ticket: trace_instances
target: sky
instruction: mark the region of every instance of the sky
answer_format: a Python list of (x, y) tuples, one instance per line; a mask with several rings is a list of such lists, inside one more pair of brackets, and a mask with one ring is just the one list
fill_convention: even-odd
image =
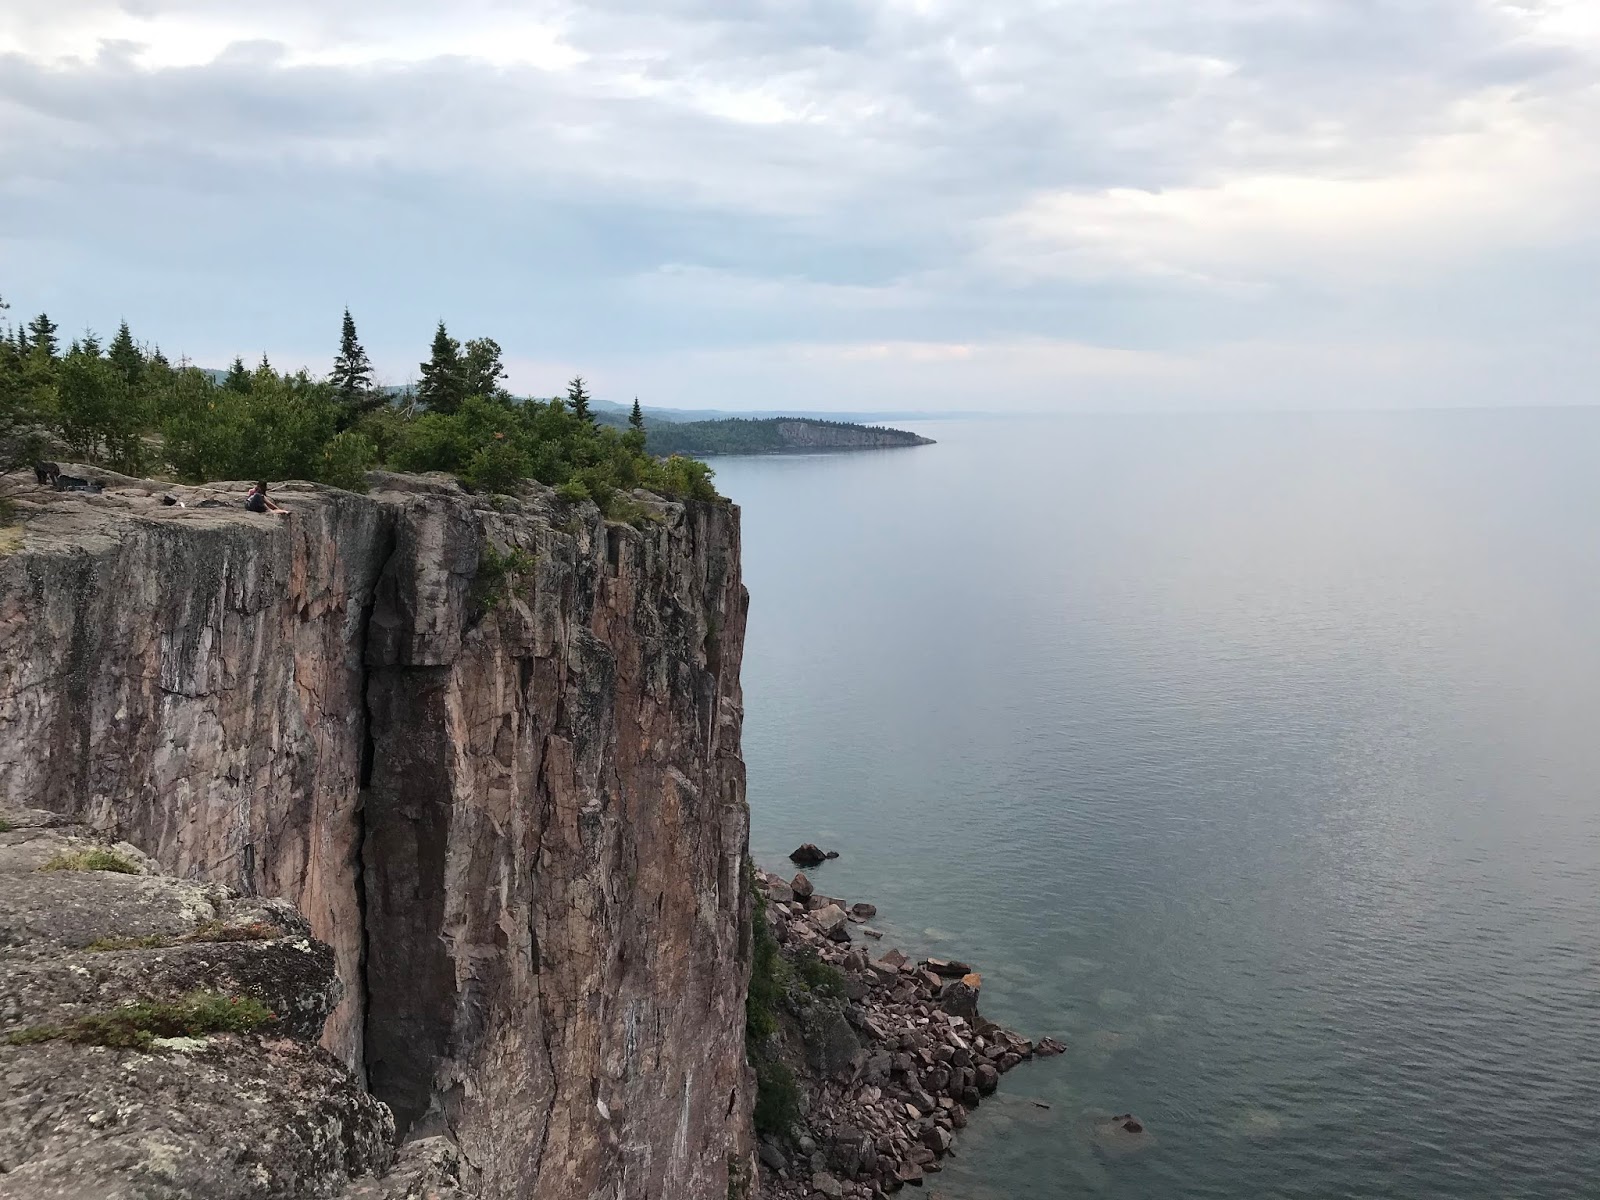
[(1589, 404), (1600, 385), (1600, 0), (603, 0), (591, 4), (297, 0), (8, 0), (0, 9), (0, 293), (19, 315), (48, 310), (69, 333), (129, 321), (137, 337), (207, 366), (243, 357), (326, 371), (347, 305), (383, 380), (412, 379), (441, 317), (457, 337), (493, 336), (504, 348), (514, 391), (548, 395), (579, 371), (602, 399), (736, 410), (1013, 411)]

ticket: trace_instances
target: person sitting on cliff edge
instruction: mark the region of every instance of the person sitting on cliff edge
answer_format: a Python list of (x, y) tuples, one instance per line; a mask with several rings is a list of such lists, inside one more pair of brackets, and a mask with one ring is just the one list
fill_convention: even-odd
[(276, 504), (268, 495), (266, 482), (257, 482), (247, 495), (243, 505), (250, 511), (257, 513), (266, 513), (270, 512), (282, 515), (287, 514), (288, 510)]

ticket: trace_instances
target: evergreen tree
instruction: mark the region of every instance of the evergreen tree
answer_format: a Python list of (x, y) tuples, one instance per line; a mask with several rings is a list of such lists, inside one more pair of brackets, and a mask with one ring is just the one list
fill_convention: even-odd
[(465, 396), (479, 396), (492, 399), (508, 395), (499, 382), (508, 376), (502, 362), (502, 349), (495, 340), (488, 338), (477, 338), (466, 341), (462, 367), (464, 391)]
[(629, 452), (641, 456), (645, 452), (647, 438), (645, 430), (642, 409), (637, 398), (635, 398), (628, 420), (628, 429), (622, 434), (622, 442)]
[(170, 369), (170, 364), (164, 354), (157, 345), (152, 352), (150, 360), (150, 366), (165, 369)]
[(75, 341), (74, 345), (79, 347), (82, 353), (88, 357), (96, 359), (101, 358), (101, 347), (98, 337), (92, 331), (86, 330), (81, 341), (81, 346)]
[(420, 365), (422, 377), (417, 389), (417, 398), (432, 411), (447, 414), (455, 413), (459, 408), (465, 393), (459, 342), (449, 336), (445, 324), (440, 320), (432, 343), (430, 360)]
[(374, 399), (373, 376), (371, 364), (366, 352), (357, 339), (356, 327), (350, 312), (346, 307), (343, 317), (339, 351), (334, 361), (329, 380), (339, 404), (351, 415), (370, 410), (383, 400), (380, 394)]
[(250, 390), (251, 377), (242, 361), (242, 356), (236, 356), (223, 382), (223, 387), (228, 391), (240, 394), (248, 394)]
[(130, 387), (136, 387), (140, 384), (144, 371), (144, 361), (143, 356), (133, 341), (128, 323), (123, 319), (109, 349), (107, 358)]
[(48, 359), (55, 359), (59, 352), (59, 345), (56, 335), (58, 327), (45, 313), (41, 313), (30, 322), (28, 327), (29, 337), (29, 347), (32, 352)]
[(577, 376), (568, 384), (567, 404), (574, 415), (591, 426), (595, 423), (590, 406), (591, 397), (587, 391), (581, 376)]

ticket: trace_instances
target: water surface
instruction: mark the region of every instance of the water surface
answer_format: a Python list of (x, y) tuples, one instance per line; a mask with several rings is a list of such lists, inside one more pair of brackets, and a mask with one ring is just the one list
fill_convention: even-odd
[[(997, 1020), (1068, 1043), (1065, 1058), (1019, 1068), (980, 1111), (933, 1190), (954, 1197), (1600, 1197), (1600, 410), (1366, 415), (1095, 417), (926, 424), (932, 448), (825, 456), (716, 460), (719, 486), (742, 505), (752, 606), (744, 673), (753, 852), (766, 867), (807, 839), (845, 852), (816, 874), (824, 891), (878, 903), (890, 943), (972, 959), (984, 969), (984, 1011)], [(1096, 1115), (1134, 1110), (1153, 1131), (1145, 1150), (1113, 1157), (1089, 1136)]]

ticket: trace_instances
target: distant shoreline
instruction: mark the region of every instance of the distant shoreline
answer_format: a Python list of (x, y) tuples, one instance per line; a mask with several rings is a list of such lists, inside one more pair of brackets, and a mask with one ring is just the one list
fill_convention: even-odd
[(648, 452), (659, 455), (687, 455), (699, 457), (807, 453), (905, 448), (933, 444), (934, 440), (912, 432), (887, 427), (818, 419), (781, 417), (777, 418), (735, 418), (690, 422), (658, 422), (646, 425)]

